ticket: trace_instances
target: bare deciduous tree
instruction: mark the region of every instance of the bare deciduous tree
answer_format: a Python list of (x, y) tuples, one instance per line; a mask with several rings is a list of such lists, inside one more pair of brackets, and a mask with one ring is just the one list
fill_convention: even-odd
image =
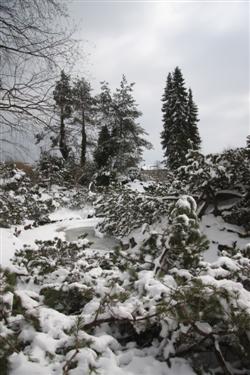
[(68, 32), (65, 26), (66, 11), (60, 0), (2, 0), (0, 4), (0, 133), (1, 143), (8, 139), (7, 133), (10, 129), (18, 131), (30, 130), (29, 125), (50, 126), (53, 106), (51, 99), (54, 83), (62, 62), (68, 62), (74, 54), (76, 45), (72, 38), (72, 32)]

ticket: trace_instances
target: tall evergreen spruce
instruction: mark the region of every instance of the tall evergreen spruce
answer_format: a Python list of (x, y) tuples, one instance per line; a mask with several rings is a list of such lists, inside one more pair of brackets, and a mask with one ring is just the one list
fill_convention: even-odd
[(198, 108), (196, 104), (194, 103), (193, 98), (192, 90), (190, 88), (188, 92), (188, 96), (187, 111), (188, 109), (187, 118), (187, 131), (188, 137), (192, 143), (192, 147), (195, 151), (200, 149), (201, 139), (199, 134), (198, 127), (197, 125), (199, 121), (198, 116)]
[(161, 134), (161, 141), (164, 152), (164, 157), (166, 157), (167, 165), (173, 170), (186, 163), (186, 155), (190, 146), (190, 140), (192, 141), (194, 149), (199, 149), (201, 140), (200, 139), (197, 126), (198, 121), (198, 110), (193, 100), (192, 91), (187, 92), (184, 79), (181, 71), (179, 67), (176, 67), (173, 73), (168, 74), (166, 85), (162, 99), (163, 103), (162, 107), (163, 117), (163, 130)]
[(71, 118), (72, 110), (72, 91), (70, 85), (70, 76), (68, 75), (62, 70), (60, 80), (56, 82), (55, 89), (53, 93), (54, 99), (56, 103), (56, 106), (59, 112), (60, 121), (59, 144), (59, 148), (62, 155), (65, 160), (68, 159), (69, 153), (69, 149), (67, 145), (66, 138), (65, 123), (65, 119)]
[(163, 105), (162, 103), (163, 121), (163, 130), (161, 134), (162, 144), (163, 150), (165, 150), (164, 156), (167, 157), (169, 153), (171, 156), (171, 149), (173, 149), (173, 145), (171, 143), (171, 139), (170, 135), (171, 131), (171, 112), (172, 108), (171, 104), (173, 85), (172, 79), (172, 75), (173, 74), (169, 73), (167, 78), (167, 82), (166, 85), (162, 99)]
[(97, 147), (94, 153), (94, 160), (96, 164), (98, 169), (105, 168), (109, 168), (109, 163), (112, 156), (111, 139), (111, 138), (107, 125), (103, 125), (99, 133)]

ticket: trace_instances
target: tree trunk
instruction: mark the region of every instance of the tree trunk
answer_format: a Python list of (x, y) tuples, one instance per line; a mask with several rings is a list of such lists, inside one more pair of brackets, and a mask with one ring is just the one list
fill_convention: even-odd
[(69, 151), (66, 144), (65, 135), (65, 127), (63, 114), (61, 112), (60, 121), (60, 135), (59, 148), (62, 155), (65, 160), (67, 160), (69, 153)]
[(82, 134), (81, 151), (81, 161), (80, 159), (81, 166), (84, 166), (86, 161), (86, 137), (85, 120), (85, 113), (83, 109), (82, 114)]

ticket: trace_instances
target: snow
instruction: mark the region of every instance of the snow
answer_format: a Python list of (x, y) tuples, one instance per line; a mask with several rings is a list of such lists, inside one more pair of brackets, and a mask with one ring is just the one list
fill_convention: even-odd
[(15, 236), (14, 237), (13, 233), (11, 229), (4, 228), (0, 228), (0, 266), (7, 267), (12, 267), (12, 265), (11, 258), (14, 256), (16, 249), (20, 249), (22, 246), (22, 241)]
[[(69, 350), (65, 357), (56, 354), (58, 349), (68, 345), (74, 346), (68, 332), (76, 325), (76, 316), (64, 314), (42, 304), (36, 289), (28, 284), (19, 284), (15, 294), (21, 299), (23, 307), (28, 311), (29, 315), (39, 320), (40, 328), (37, 332), (33, 327), (24, 324), (19, 338), (26, 342), (31, 342), (25, 352), (15, 353), (10, 356), (11, 375), (24, 375), (28, 373), (36, 375), (59, 375), (63, 372), (62, 367), (65, 359), (69, 359), (75, 354), (75, 349)], [(70, 370), (69, 375), (80, 375), (89, 373), (89, 366), (96, 369), (97, 373), (101, 375), (196, 375), (186, 360), (179, 358), (170, 358), (171, 368), (166, 361), (161, 361), (156, 358), (156, 349), (153, 344), (150, 348), (137, 349), (135, 342), (130, 342), (126, 347), (122, 347), (115, 338), (111, 336), (107, 326), (103, 325), (95, 330), (95, 337), (81, 330), (81, 339), (91, 342), (90, 347), (81, 347), (74, 357), (78, 362), (78, 366)], [(8, 229), (0, 228), (1, 252), (0, 264), (5, 267), (13, 268), (11, 261), (16, 249), (20, 249), (25, 243), (36, 248), (35, 240), (48, 240), (57, 237), (69, 241), (76, 241), (79, 235), (87, 233), (87, 238), (81, 241), (93, 240), (94, 244), (85, 250), (86, 255), (95, 258), (98, 250), (107, 254), (117, 242), (98, 232), (96, 228), (101, 219), (93, 217), (93, 211), (91, 207), (87, 206), (80, 210), (61, 208), (49, 215), (51, 220), (55, 222), (38, 227), (25, 230), (23, 225), (16, 226), (17, 231), (21, 231), (18, 237), (14, 235), (15, 227)], [(227, 289), (231, 293), (239, 296), (238, 303), (241, 308), (250, 311), (250, 293), (244, 289), (241, 283), (230, 280), (216, 278), (227, 277), (228, 273), (240, 270), (238, 266), (230, 257), (218, 255), (218, 244), (232, 246), (235, 241), (240, 248), (244, 248), (249, 242), (249, 238), (239, 238), (240, 228), (226, 223), (220, 218), (210, 214), (203, 217), (200, 226), (201, 231), (207, 235), (210, 242), (210, 248), (204, 254), (205, 260), (204, 264), (208, 269), (207, 273), (198, 277), (204, 285)], [(126, 319), (134, 322), (136, 331), (140, 332), (142, 322), (134, 320), (135, 306), (137, 310), (137, 317), (145, 315), (144, 307), (148, 306), (147, 315), (154, 314), (156, 303), (171, 294), (178, 286), (175, 279), (176, 274), (189, 280), (193, 277), (188, 270), (180, 270), (172, 268), (172, 273), (164, 276), (160, 279), (155, 277), (154, 271), (144, 270), (138, 272), (138, 279), (134, 282), (135, 294), (125, 303), (118, 301), (109, 307), (109, 311), (103, 312), (102, 318), (115, 317), (119, 319)], [(95, 287), (95, 296), (82, 308), (81, 315), (85, 324), (91, 323), (102, 306), (102, 301), (111, 291), (115, 294), (124, 291), (126, 283), (121, 286), (117, 281), (110, 290), (108, 272), (104, 273), (101, 267), (96, 266), (83, 275), (84, 284), (76, 282), (69, 285), (69, 289), (78, 286), (78, 290)], [(163, 337), (162, 346), (162, 352), (166, 359), (169, 354), (175, 350), (175, 340), (179, 338), (173, 334), (167, 346), (163, 344), (172, 323), (169, 318), (169, 323), (163, 322), (160, 337)], [(62, 268), (49, 275), (51, 281), (60, 284), (67, 274), (66, 269)], [(208, 323), (201, 320), (195, 323), (196, 327), (205, 334), (209, 334), (212, 328)], [(192, 210), (196, 203), (184, 196), (177, 203), (182, 207)], [(152, 231), (161, 232), (167, 224), (167, 219), (163, 219), (161, 223), (157, 223), (148, 228)], [(146, 227), (137, 229), (136, 241), (140, 242), (145, 234)], [(127, 186), (141, 193), (144, 186), (135, 182)], [(46, 355), (58, 355), (56, 360), (49, 362)], [(120, 274), (115, 268), (110, 272), (114, 278)], [(5, 295), (6, 300), (12, 301), (13, 295), (10, 293)], [(184, 213), (181, 218), (188, 223), (188, 218)], [(124, 280), (129, 277), (125, 273)], [(65, 289), (68, 283), (64, 283)]]
[(132, 181), (126, 184), (126, 187), (134, 191), (136, 191), (140, 193), (144, 193), (145, 191), (144, 187), (148, 188), (147, 187), (151, 184), (148, 182), (143, 182), (139, 180), (136, 180)]
[[(61, 223), (51, 223), (53, 224), (48, 224), (34, 228), (33, 228), (26, 230), (22, 230), (18, 238), (23, 244), (24, 244), (30, 245), (36, 248), (35, 241), (38, 240), (42, 240), (46, 241), (48, 240), (52, 240), (56, 237), (61, 238), (63, 241), (65, 238), (64, 227), (62, 227)], [(19, 228), (22, 229), (22, 227)]]
[(182, 195), (184, 196), (180, 197), (176, 203), (176, 209), (180, 208), (185, 209), (187, 209), (189, 211), (196, 211), (197, 206), (195, 200), (190, 196)]
[(20, 353), (16, 353), (12, 354), (9, 358), (11, 369), (11, 375), (27, 375), (27, 373), (29, 373), (33, 375), (49, 375), (47, 367), (41, 365), (41, 363), (33, 362), (31, 362), (21, 351)]
[(203, 253), (204, 259), (208, 262), (213, 262), (217, 260), (219, 256), (219, 252), (218, 247), (219, 244), (231, 247), (233, 247), (235, 243), (239, 249), (244, 249), (249, 242), (249, 238), (245, 238), (239, 237), (239, 233), (241, 233), (241, 228), (235, 225), (229, 224), (224, 222), (220, 216), (215, 217), (214, 215), (210, 214), (203, 216), (201, 220), (200, 227), (201, 232), (205, 234), (210, 241), (209, 249)]
[[(94, 233), (97, 225), (101, 219), (99, 218), (86, 218), (92, 211), (87, 207), (82, 210), (72, 210), (64, 208), (56, 211), (50, 215), (50, 219), (58, 222), (54, 223), (51, 223), (41, 226), (25, 230), (23, 225), (20, 225), (13, 228), (0, 228), (0, 266), (13, 268), (11, 260), (14, 255), (16, 250), (20, 250), (24, 244), (32, 246), (37, 249), (35, 242), (37, 240), (52, 240), (56, 237), (65, 240), (69, 237), (70, 231), (76, 230), (77, 236), (75, 235), (73, 240), (77, 240), (78, 235), (83, 234), (86, 228), (87, 232), (90, 228)], [(114, 247), (117, 243), (112, 240), (108, 241), (106, 238), (106, 244), (109, 244), (109, 248)], [(19, 231), (21, 231), (18, 237), (14, 236), (15, 228)], [(101, 239), (97, 244), (97, 248), (103, 249), (105, 247), (100, 245)], [(93, 240), (95, 236), (92, 236), (89, 241)]]
[[(195, 374), (187, 362), (181, 359), (175, 359), (171, 360), (171, 369), (163, 362), (158, 361), (151, 355), (145, 356), (145, 352), (138, 350), (132, 349), (125, 354), (121, 353), (118, 359), (110, 353), (110, 356), (106, 358), (101, 358), (98, 362), (101, 368), (100, 374), (103, 375), (152, 375), (152, 374), (159, 375), (193, 375)], [(121, 365), (118, 367), (117, 361), (119, 361)]]
[(225, 267), (229, 270), (234, 271), (238, 271), (240, 269), (235, 262), (231, 259), (227, 257), (223, 256), (224, 257), (220, 257), (216, 262), (212, 263), (211, 267)]
[(212, 327), (206, 322), (196, 322), (195, 324), (198, 329), (198, 330), (207, 335), (208, 333), (209, 335), (212, 331)]
[(11, 183), (19, 181), (21, 178), (25, 176), (25, 172), (24, 172), (20, 170), (16, 170), (13, 172), (15, 172), (14, 176), (9, 178), (0, 178), (0, 186), (4, 186)]
[(39, 311), (39, 319), (41, 327), (43, 331), (44, 332), (49, 334), (52, 338), (57, 339), (65, 337), (65, 335), (64, 330), (69, 329), (73, 326), (74, 322), (73, 318), (65, 315), (53, 309), (42, 307)]
[(78, 220), (83, 219), (87, 219), (88, 215), (94, 214), (93, 213), (93, 209), (90, 207), (86, 206), (85, 208), (78, 210), (74, 210), (66, 208), (61, 208), (50, 214), (49, 217), (52, 220), (59, 220), (57, 221), (77, 219)]

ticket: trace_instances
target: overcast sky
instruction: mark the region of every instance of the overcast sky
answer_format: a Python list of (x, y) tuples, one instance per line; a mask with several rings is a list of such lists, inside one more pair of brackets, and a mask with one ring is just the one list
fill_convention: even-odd
[(151, 1), (98, 1), (72, 0), (69, 5), (70, 13), (79, 25), (81, 38), (87, 41), (84, 45), (85, 53), (90, 55), (81, 68), (89, 77), (94, 88), (98, 88), (100, 81), (105, 80), (109, 82), (112, 88), (118, 87), (123, 73), (125, 74), (129, 82), (136, 82), (134, 94), (140, 110), (144, 113), (139, 122), (149, 134), (149, 138), (154, 146), (154, 150), (145, 152), (144, 158), (147, 164), (162, 159), (162, 151), (160, 143), (160, 133), (162, 129), (161, 112), (161, 98), (164, 88), (167, 74), (178, 65), (182, 70), (187, 86), (192, 88), (195, 101), (199, 108), (199, 128), (204, 152), (217, 152), (229, 147), (245, 146), (247, 133), (250, 133), (249, 92), (250, 81), (249, 66), (249, 29), (250, 15), (249, 2), (231, 1)]

